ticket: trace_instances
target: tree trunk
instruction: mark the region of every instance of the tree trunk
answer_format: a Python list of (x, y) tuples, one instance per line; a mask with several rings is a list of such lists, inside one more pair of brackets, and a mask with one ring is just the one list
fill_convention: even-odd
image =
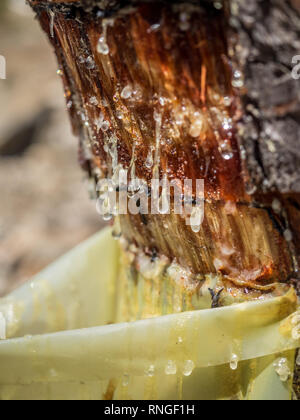
[[(92, 1), (29, 0), (56, 51), (73, 128), (80, 138), (80, 163), (97, 185), (101, 178), (117, 178), (122, 170), (129, 170), (129, 183), (137, 177), (145, 181), (150, 189), (151, 178), (167, 179), (182, 187), (185, 179), (204, 180), (205, 190), (204, 220), (202, 224), (195, 187), (187, 192), (194, 206), (192, 220), (184, 215), (168, 214), (131, 214), (119, 216), (126, 263), (131, 268), (124, 284), (124, 295), (129, 282), (135, 291), (142, 280), (148, 283), (150, 304), (141, 311), (134, 293), (124, 299), (123, 309), (131, 307), (129, 319), (141, 318), (164, 312), (159, 302), (162, 284), (167, 281), (176, 297), (168, 307), (168, 312), (198, 308), (202, 298), (212, 297), (212, 306), (224, 305), (233, 301), (261, 298), (284, 292), (290, 279), (297, 285), (300, 250), (300, 182), (298, 142), (300, 131), (300, 82), (292, 77), (292, 58), (299, 53), (300, 1), (269, 0), (180, 1)], [(131, 184), (131, 194), (138, 190)], [(156, 297), (153, 304), (153, 289)]]

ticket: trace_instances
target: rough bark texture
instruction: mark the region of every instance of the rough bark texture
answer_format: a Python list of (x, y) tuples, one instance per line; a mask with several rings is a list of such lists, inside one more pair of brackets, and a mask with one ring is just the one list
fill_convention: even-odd
[(276, 0), (265, 1), (259, 0), (240, 0), (232, 2), (232, 13), (231, 24), (236, 30), (238, 38), (234, 53), (234, 58), (244, 73), (246, 92), (243, 99), (244, 112), (241, 121), (241, 137), (247, 153), (248, 169), (251, 173), (254, 185), (264, 190), (276, 190), (282, 193), (300, 192), (300, 173), (299, 169), (300, 161), (299, 147), (300, 127), (300, 80), (293, 79), (292, 74), (293, 67), (292, 58), (300, 53), (300, 1)]

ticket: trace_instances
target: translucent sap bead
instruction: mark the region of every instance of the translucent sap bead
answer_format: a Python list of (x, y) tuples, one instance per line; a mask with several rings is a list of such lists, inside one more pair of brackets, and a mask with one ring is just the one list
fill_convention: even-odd
[(238, 366), (238, 356), (235, 354), (233, 354), (230, 362), (230, 369), (233, 370), (237, 370)]
[(193, 361), (191, 360), (186, 360), (184, 363), (183, 367), (182, 372), (184, 376), (190, 376), (192, 373), (195, 367), (195, 365)]
[(97, 49), (98, 53), (105, 55), (108, 55), (109, 53), (109, 48), (105, 38), (104, 37), (100, 37), (97, 45)]
[(286, 358), (282, 358), (278, 360), (278, 361), (274, 363), (274, 367), (276, 372), (280, 378), (282, 382), (286, 382), (289, 378), (291, 374), (291, 372), (289, 368), (287, 359)]
[(124, 374), (122, 380), (122, 385), (123, 387), (127, 387), (129, 384), (129, 379), (130, 379), (128, 374)]
[(169, 360), (167, 363), (166, 368), (165, 366), (165, 371), (166, 375), (175, 375), (177, 372), (177, 368), (176, 364), (173, 360)]
[(129, 85), (125, 87), (124, 88), (121, 93), (121, 97), (124, 99), (128, 99), (132, 96), (133, 92), (132, 87)]
[(145, 371), (146, 376), (153, 377), (155, 372), (155, 367), (152, 363)]

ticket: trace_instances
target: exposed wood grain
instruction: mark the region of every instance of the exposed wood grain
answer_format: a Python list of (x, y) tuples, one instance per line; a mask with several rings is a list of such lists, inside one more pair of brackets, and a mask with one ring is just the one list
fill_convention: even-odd
[[(284, 281), (293, 276), (295, 269), (291, 247), (283, 235), (288, 226), (279, 231), (271, 201), (266, 210), (260, 197), (261, 208), (255, 204), (256, 198), (249, 195), (250, 178), (247, 165), (251, 159), (251, 149), (245, 162), (242, 148), (247, 145), (248, 137), (238, 132), (237, 122), (246, 115), (240, 98), (248, 97), (249, 93), (235, 76), (234, 60), (229, 55), (234, 41), (229, 36), (227, 9), (218, 10), (205, 1), (202, 6), (172, 6), (157, 2), (140, 4), (134, 10), (126, 9), (113, 16), (113, 21), (102, 21), (102, 15), (78, 10), (75, 15), (69, 15), (69, 10), (57, 10), (52, 15), (43, 7), (36, 7), (42, 25), (55, 47), (62, 72), (74, 130), (81, 136), (81, 163), (94, 176), (112, 176), (115, 169), (111, 157), (113, 143), (118, 153), (118, 164), (129, 169), (134, 158), (136, 175), (150, 182), (154, 168), (147, 168), (145, 163), (151, 150), (155, 150), (157, 138), (157, 125), (154, 117), (157, 113), (162, 121), (161, 128), (159, 172), (161, 179), (165, 173), (170, 180), (205, 179), (206, 218), (199, 233), (192, 232), (179, 217), (149, 216), (147, 222), (139, 216), (122, 217), (122, 227), (127, 238), (146, 251), (156, 247), (158, 252), (203, 275), (216, 272), (215, 260), (224, 262), (222, 272), (238, 285), (241, 272), (253, 273), (248, 275), (246, 285), (256, 288), (258, 284), (272, 284), (276, 281)], [(105, 31), (109, 54), (100, 54), (97, 50), (98, 41)], [(135, 96), (124, 99), (121, 92), (127, 85), (135, 91)], [(221, 249), (225, 244), (234, 250), (234, 255), (226, 260)], [(227, 201), (238, 204), (232, 214), (226, 215)], [(197, 118), (201, 118), (202, 130), (193, 135), (193, 124), (197, 123)], [(181, 26), (180, 12), (188, 15), (188, 27)], [(103, 117), (107, 124), (107, 129), (102, 131), (96, 123)], [(181, 246), (177, 246), (176, 235), (180, 236)], [(96, 98), (97, 105), (91, 103), (91, 98)]]

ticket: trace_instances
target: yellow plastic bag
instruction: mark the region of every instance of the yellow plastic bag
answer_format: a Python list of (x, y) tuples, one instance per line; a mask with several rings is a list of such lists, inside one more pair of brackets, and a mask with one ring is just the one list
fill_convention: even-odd
[(7, 339), (0, 341), (0, 399), (164, 399), (189, 399), (208, 400), (236, 399), (289, 400), (292, 393), (292, 376), (296, 348), (300, 347), (300, 341), (298, 337), (300, 314), (297, 310), (297, 297), (292, 289), (284, 296), (272, 299), (240, 304), (223, 308), (188, 312), (128, 323), (113, 324), (117, 313), (119, 254), (117, 242), (112, 239), (108, 228), (78, 247), (37, 276), (29, 283), (0, 301), (0, 329)]

